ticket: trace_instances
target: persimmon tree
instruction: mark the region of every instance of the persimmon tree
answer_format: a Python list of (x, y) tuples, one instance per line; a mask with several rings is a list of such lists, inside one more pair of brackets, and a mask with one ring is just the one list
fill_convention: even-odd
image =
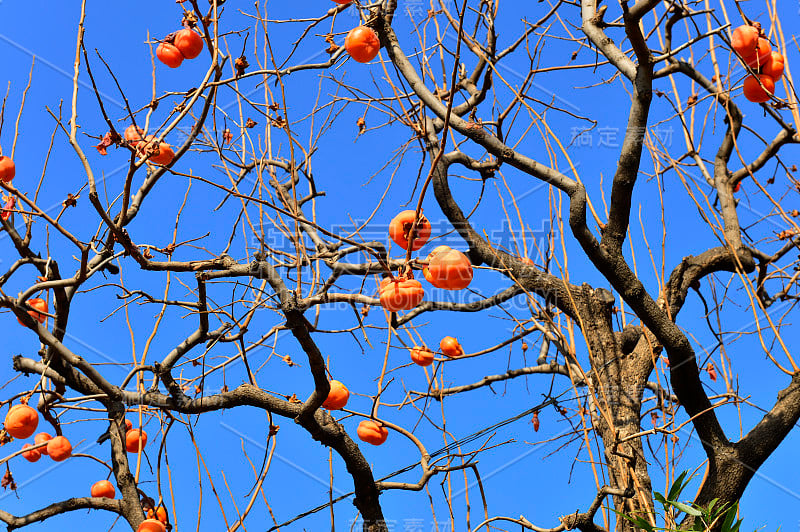
[[(120, 82), (126, 55), (103, 52), (86, 17), (96, 6), (85, 1), (79, 7), (70, 95), (41, 113), (54, 124), (49, 147), (31, 144), (18, 126), (33, 111), (25, 106), (24, 72), (13, 72), (11, 90), (23, 93), (13, 131), (4, 99), (0, 175), (3, 193), (0, 292), (4, 334), (20, 338), (25, 351), (6, 358), (3, 406), (35, 405), (44, 435), (22, 446), (32, 422), (17, 409), (2, 435), (4, 487), (14, 490), (22, 461), (84, 438), (102, 422), (108, 442), (68, 458), (92, 462), (84, 497), (64, 499), (22, 515), (0, 509), (0, 519), (12, 530), (84, 509), (115, 513), (132, 530), (198, 526), (212, 509), (177, 507), (168, 454), (197, 454), (199, 478), (209, 480), (227, 529), (299, 526), (276, 518), (265, 494), (275, 448), (288, 431), (329, 448), (330, 462), (294, 458), (352, 488), (353, 509), (334, 498), (297, 516), (328, 511), (332, 523), (352, 525), (356, 511), (365, 531), (393, 530), (386, 503), (404, 492), (419, 492), (417, 506), (444, 504), (453, 530), (552, 530), (724, 529), (724, 519), (705, 520), (711, 507), (734, 511), (760, 467), (785, 440), (800, 419), (800, 375), (790, 325), (800, 277), (796, 166), (785, 159), (800, 123), (791, 73), (792, 59), (776, 2), (551, 0), (517, 5), (493, 0), (368, 1), (287, 3), (184, 0), (147, 16), (173, 19), (176, 32), (125, 44), (125, 53), (152, 57), (152, 86)], [(507, 453), (510, 443), (493, 440), (495, 427), (518, 420), (517, 440), (560, 438), (575, 448), (577, 482), (593, 486), (593, 496), (570, 502), (578, 511), (533, 518), (524, 504), (512, 516), (494, 512), (493, 491), (483, 489), (479, 459)], [(216, 449), (199, 447), (200, 421), (255, 408), (268, 421), (248, 434), (265, 442), (263, 464), (253, 460), (251, 490), (227, 513), (207, 462)], [(501, 403), (502, 424), (472, 414), (473, 433), (451, 433), (444, 415), (467, 398), (525, 381), (533, 405), (520, 412), (520, 400)], [(130, 358), (110, 365), (71, 333), (101, 327)], [(664, 505), (664, 494), (682, 471), (699, 471), (696, 496)], [(404, 481), (373, 459), (371, 442), (414, 464)], [(69, 150), (80, 174), (65, 187), (47, 158), (60, 147)], [(772, 403), (757, 403), (738, 377), (757, 374)], [(732, 335), (729, 324), (743, 313), (754, 320), (755, 330)], [(431, 491), (433, 480), (451, 485), (457, 477), (479, 489)], [(23, 150), (46, 162), (39, 178), (19, 155)], [(264, 503), (272, 523), (249, 523), (248, 514)], [(358, 160), (337, 158), (336, 150), (366, 144)], [(119, 179), (105, 176), (111, 159), (125, 165)], [(343, 345), (369, 362), (344, 357)], [(555, 436), (553, 419), (570, 428)]]

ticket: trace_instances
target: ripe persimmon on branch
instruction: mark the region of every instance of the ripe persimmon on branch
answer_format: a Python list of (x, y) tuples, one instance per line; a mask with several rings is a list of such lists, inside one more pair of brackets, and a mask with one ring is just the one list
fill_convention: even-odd
[[(777, 474), (772, 485), (794, 481), (778, 452), (798, 439), (800, 380), (792, 324), (800, 281), (797, 166), (789, 159), (800, 126), (786, 19), (775, 2), (571, 1), (505, 2), (494, 0), (317, 0), (303, 3), (184, 0), (128, 16), (127, 5), (83, 3), (57, 7), (76, 22), (43, 67), (9, 64), (11, 79), (0, 112), (0, 318), (8, 355), (0, 389), (2, 409), (0, 519), (10, 531), (33, 525), (80, 528), (117, 527), (139, 531), (243, 529), (487, 530), (508, 526), (537, 531), (734, 530), (737, 511), (747, 526), (771, 526), (793, 515), (777, 495), (760, 496), (759, 477)], [(2, 3), (4, 21), (24, 15)], [(19, 33), (16, 49), (31, 48)]]

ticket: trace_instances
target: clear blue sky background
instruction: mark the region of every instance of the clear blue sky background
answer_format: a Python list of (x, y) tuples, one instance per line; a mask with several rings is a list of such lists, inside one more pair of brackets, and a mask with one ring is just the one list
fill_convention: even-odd
[[(4, 153), (10, 153), (16, 115), (34, 55), (36, 59), (16, 147), (17, 187), (32, 195), (43, 166), (54, 124), (45, 107), (57, 113), (61, 100), (68, 117), (79, 2), (0, 0), (0, 44), (4, 65), (0, 81), (12, 83), (0, 142)], [(490, 444), (514, 441), (482, 454), (479, 461), (491, 515), (525, 516), (540, 527), (557, 526), (557, 516), (587, 507), (595, 492), (587, 453), (574, 442), (533, 443), (563, 435), (570, 426), (550, 408), (541, 414), (542, 429), (535, 434), (527, 416), (497, 430)], [(349, 106), (320, 144), (312, 165), (317, 187), (328, 195), (317, 203), (320, 224), (343, 227), (369, 216), (392, 177), (385, 171), (368, 181), (409, 134), (402, 126), (385, 127), (356, 139), (356, 121), (364, 109)], [(115, 120), (126, 116), (113, 83), (94, 54), (96, 47), (111, 66), (135, 109), (148, 104), (152, 82), (147, 37), (161, 37), (179, 27), (180, 8), (172, 2), (88, 2), (86, 43), (108, 110)], [(192, 419), (192, 432), (201, 451), (202, 515), (199, 530), (220, 530), (224, 525), (206, 473), (207, 467), (230, 522), (236, 520), (230, 494), (242, 510), (255, 476), (241, 449), (259, 467), (268, 425), (264, 412), (242, 408)], [(601, 183), (608, 194), (617, 152), (600, 141), (625, 127), (628, 97), (618, 83), (585, 91), (611, 72), (602, 68), (537, 77), (534, 96), (598, 121), (589, 145), (569, 148), (596, 207), (602, 210)], [(275, 418), (280, 429), (276, 454), (263, 489), (279, 523), (327, 500), (328, 452), (290, 420)], [(800, 529), (800, 485), (795, 457), (800, 439), (797, 429), (757, 474), (742, 504), (746, 530)], [(107, 286), (76, 297), (66, 344), (93, 363), (131, 361), (130, 337), (122, 312), (100, 322), (120, 304), (117, 288)], [(17, 458), (11, 465), (20, 490), (0, 493), (0, 508), (19, 515), (66, 497), (88, 495), (90, 485), (107, 474), (95, 461), (77, 458), (55, 467), (47, 458), (33, 465)], [(552, 380), (541, 376), (475, 391), (447, 400), (443, 409), (449, 433), (459, 439), (520, 413), (541, 401)], [(753, 314), (745, 307), (731, 307), (721, 326), (728, 340), (738, 339), (726, 353), (734, 360), (740, 392), (761, 408), (768, 408), (787, 379), (768, 364), (755, 336)], [(385, 332), (372, 330), (369, 345), (349, 335), (316, 335), (333, 374), (354, 392), (350, 406), (362, 413), (368, 411), (385, 351)], [(303, 119), (320, 93), (322, 102), (337, 89), (332, 77), (372, 92), (385, 74), (379, 66), (340, 62), (333, 70), (301, 72), (285, 79), (291, 121)], [(667, 272), (684, 256), (717, 244), (673, 173), (664, 182), (665, 216), (670, 234), (664, 252)], [(469, 353), (507, 339), (511, 324), (497, 308), (477, 315), (429, 314), (418, 319), (425, 342), (434, 347), (445, 334), (457, 335)], [(172, 478), (161, 477), (162, 490), (175, 490), (180, 530), (194, 530), (198, 506), (198, 463), (187, 431), (174, 429), (167, 446)], [(445, 531), (449, 520), (441, 489), (462, 492), (465, 478), (456, 474), (448, 486), (435, 477), (428, 486), (435, 501), (436, 518), (431, 515), (427, 493), (390, 492), (382, 497), (385, 516), (396, 522), (396, 530), (432, 530), (434, 518)], [(238, 204), (230, 200), (222, 210), (210, 212), (222, 197), (217, 190), (195, 183), (178, 232), (178, 241), (212, 233), (201, 245), (215, 252), (223, 249)], [(188, 182), (182, 177), (164, 177), (129, 230), (135, 242), (166, 246)], [(661, 217), (655, 181), (640, 181), (630, 227), (638, 271), (653, 295), (658, 291), (656, 277), (642, 237), (642, 226), (660, 264)], [(76, 193), (86, 178), (62, 132), (57, 132), (39, 205), (57, 210), (68, 192)], [(306, 397), (313, 385), (305, 367), (290, 368), (273, 356), (271, 345), (250, 356), (252, 366), (261, 367), (257, 382), (266, 389)], [(460, 385), (525, 364), (519, 342), (488, 356), (445, 365), (445, 382)], [(369, 230), (381, 238), (386, 222), (410, 197), (421, 156), (413, 144)], [(528, 228), (539, 231), (548, 220), (548, 190), (532, 179), (505, 168), (504, 175), (518, 199)], [(411, 443), (394, 433), (385, 446), (363, 448), (378, 478), (418, 460)], [(80, 451), (106, 459), (109, 451), (92, 443), (106, 427), (98, 414), (67, 413), (64, 430)], [(503, 208), (513, 209), (502, 182), (490, 182), (473, 222), (499, 240), (503, 234)], [(5, 361), (0, 368), (3, 383), (11, 376), (11, 355), (22, 353), (35, 358), (39, 343), (10, 316), (0, 316)], [(121, 193), (128, 156), (120, 149), (100, 158), (87, 137), (81, 141), (98, 177), (104, 176), (108, 198)], [(500, 48), (509, 44), (524, 28), (521, 17), (536, 21), (545, 11), (547, 3), (502, 2)], [(197, 326), (194, 318), (171, 309), (150, 350), (149, 361), (163, 356)], [(195, 87), (205, 71), (206, 55), (173, 71), (157, 63), (157, 93)], [(107, 529), (114, 519), (102, 513), (77, 512), (28, 528), (32, 530)], [(692, 295), (678, 322), (690, 329), (699, 355), (714, 345), (697, 298)], [(314, 17), (332, 5), (329, 0), (269, 3), (269, 18)], [(98, 221), (85, 193), (63, 219), (85, 241), (95, 233)], [(100, 135), (107, 131), (92, 93), (82, 85), (79, 108), (80, 133)], [(606, 286), (567, 233), (571, 282)], [(421, 390), (427, 383), (419, 367), (404, 367), (395, 371), (386, 398), (397, 403), (406, 389)], [(304, 26), (271, 24), (269, 38), (277, 57), (282, 60)], [(140, 354), (159, 308), (133, 305), (130, 314)], [(293, 63), (324, 60), (326, 22), (295, 52)], [(141, 273), (129, 259), (124, 270), (126, 284), (162, 294), (164, 276)], [(227, 184), (228, 180), (205, 157), (192, 153), (175, 167)], [(239, 12), (251, 12), (251, 2), (227, 1), (223, 31), (246, 30), (253, 22)], [(565, 145), (587, 122), (550, 111), (548, 122)], [(752, 223), (771, 208), (743, 184), (742, 226)], [(539, 66), (565, 64), (577, 45), (553, 39)], [(322, 311), (319, 327), (330, 330), (354, 325), (352, 312), (331, 309)], [(59, 259), (64, 276), (77, 266), (70, 249), (50, 230), (52, 255)], [(478, 271), (473, 288), (488, 296), (508, 285), (497, 274)], [(773, 137), (775, 128), (761, 118), (761, 109), (740, 99), (743, 111), (765, 137)], [(419, 419), (415, 410), (383, 408), (380, 415), (411, 429)], [(518, 87), (529, 64), (522, 55), (500, 70), (508, 82)], [(460, 179), (454, 189), (463, 206), (473, 206), (481, 184)], [(699, 443), (685, 430), (680, 444), (692, 440), (679, 470), (700, 466)], [(249, 530), (264, 530), (271, 520), (261, 499), (245, 522)], [(424, 419), (415, 430), (431, 452), (446, 444)], [(334, 456), (334, 495), (350, 491), (352, 483), (340, 460)], [(331, 525), (325, 510), (285, 529), (323, 530)], [(282, 334), (276, 351), (304, 365), (304, 356), (292, 338)], [(407, 15), (401, 14), (394, 25), (408, 51), (417, 44)], [(348, 500), (336, 505), (336, 529), (347, 530), (356, 510)], [(798, 30), (797, 3), (787, 2), (782, 18), (787, 39)], [(547, 151), (534, 133), (519, 149), (547, 163)], [(683, 140), (675, 121), (657, 130), (681, 154)], [(471, 526), (482, 520), (481, 500), (470, 476)], [(250, 328), (256, 335), (277, 323), (274, 313), (263, 311)], [(720, 410), (730, 438), (738, 437), (737, 410)], [(233, 120), (239, 119), (233, 92), (224, 90), (218, 98)], [(7, 267), (15, 254), (7, 238), (0, 235), (0, 268)], [(231, 389), (246, 379), (239, 363), (226, 371), (225, 382)], [(431, 195), (424, 202), (438, 235), (443, 217)], [(464, 496), (455, 496), (456, 531), (466, 529)], [(34, 274), (28, 270), (5, 287), (12, 294), (31, 284)], [(672, 114), (664, 99), (655, 99), (651, 125)], [(761, 148), (750, 134), (742, 134), (742, 154), (751, 158)], [(144, 463), (141, 487), (154, 497), (156, 477)], [(767, 238), (786, 227), (764, 221), (753, 238)], [(19, 378), (2, 391), (4, 396), (32, 387), (33, 379)], [(743, 406), (741, 425), (747, 431), (761, 413)], [(263, 104), (263, 91), (250, 79), (240, 87)], [(407, 352), (394, 348), (389, 355), (392, 368), (407, 363)], [(119, 383), (128, 371), (110, 364), (104, 368), (110, 380)], [(706, 154), (713, 157), (719, 130), (706, 132)], [(207, 258), (205, 252), (184, 247), (175, 259)], [(356, 21), (346, 14), (336, 21), (335, 32), (346, 32)], [(265, 118), (247, 107), (243, 114), (257, 120), (262, 143)], [(740, 304), (746, 301), (737, 280), (727, 295)], [(188, 296), (174, 276), (170, 295), (177, 300)], [(366, 323), (385, 326), (383, 314), (374, 308)], [(35, 246), (44, 253), (44, 227), (37, 223)], [(242, 46), (240, 36), (231, 35), (228, 42), (235, 58)], [(377, 126), (386, 118), (374, 111), (367, 114), (367, 126)], [(293, 127), (305, 140), (310, 123), (305, 119)], [(165, 100), (156, 114), (160, 122), (173, 105)], [(230, 300), (229, 291), (212, 289), (219, 302)], [(705, 380), (711, 393), (724, 391), (720, 382)], [(509, 134), (518, 135), (528, 124), (522, 117)], [(208, 392), (221, 387), (221, 376), (205, 384)], [(231, 254), (245, 261), (241, 238)], [(153, 466), (159, 458), (153, 444), (146, 453)], [(592, 62), (595, 55), (583, 50), (576, 61)], [(769, 309), (773, 317), (787, 311), (788, 303)], [(653, 466), (654, 484), (663, 492), (663, 480)], [(578, 25), (577, 10), (568, 6), (569, 22)], [(462, 452), (476, 449), (486, 437), (465, 445)], [(233, 348), (223, 346), (214, 357), (234, 354)], [(396, 479), (416, 481), (419, 469)], [(439, 403), (430, 406), (435, 420), (442, 416)], [(796, 333), (786, 333), (788, 346), (797, 345)], [(356, 419), (343, 421), (354, 437)], [(788, 62), (797, 61), (796, 47), (791, 45)], [(512, 311), (524, 317), (526, 310), (518, 303)], [(187, 376), (198, 374), (190, 365), (182, 368)], [(556, 379), (554, 390), (563, 391), (566, 383)], [(155, 423), (147, 429), (159, 444)], [(464, 244), (451, 238), (449, 244), (464, 250)], [(246, 55), (253, 61), (251, 34)], [(790, 165), (797, 151), (785, 150)], [(657, 88), (667, 91), (670, 85), (663, 79)], [(86, 288), (105, 282), (98, 276)], [(275, 149), (286, 156), (286, 142)], [(683, 84), (683, 101), (692, 91)], [(430, 290), (428, 297), (449, 297)], [(179, 276), (191, 287), (192, 276)]]

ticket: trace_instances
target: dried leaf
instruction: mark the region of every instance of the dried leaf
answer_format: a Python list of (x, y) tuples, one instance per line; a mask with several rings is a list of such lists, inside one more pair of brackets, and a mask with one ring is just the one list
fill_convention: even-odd
[(246, 122), (244, 127), (250, 129), (248, 128), (253, 128), (253, 127), (258, 124), (252, 118), (248, 118)]
[(103, 137), (100, 144), (95, 146), (99, 153), (104, 156), (107, 155), (107, 147), (108, 147), (114, 144), (118, 144), (121, 140), (121, 137), (117, 134), (113, 132), (107, 132)]
[(249, 63), (247, 61), (244, 55), (236, 59), (234, 64), (236, 72), (236, 76), (238, 77), (243, 75), (248, 67), (249, 67)]
[(229, 128), (226, 128), (223, 132), (222, 136), (223, 140), (223, 143), (228, 144), (232, 143), (233, 137), (233, 136)]
[(10, 487), (12, 490), (16, 490), (16, 485), (12, 475), (10, 469), (7, 469), (6, 472), (0, 481), (0, 487), (6, 489)]
[(713, 381), (717, 381), (717, 375), (715, 367), (713, 363), (709, 362), (706, 369), (710, 379)]
[(535, 432), (538, 432), (540, 426), (540, 422), (538, 414), (538, 411), (534, 411), (532, 415), (532, 417), (531, 421)]
[(6, 200), (5, 205), (4, 203), (2, 214), (0, 214), (0, 218), (3, 220), (8, 220), (14, 210), (16, 204), (16, 200), (14, 196), (9, 196)]
[(69, 207), (75, 207), (77, 204), (77, 199), (81, 196), (77, 195), (74, 195), (70, 193), (68, 193), (67, 198), (62, 202), (62, 206), (66, 208)]

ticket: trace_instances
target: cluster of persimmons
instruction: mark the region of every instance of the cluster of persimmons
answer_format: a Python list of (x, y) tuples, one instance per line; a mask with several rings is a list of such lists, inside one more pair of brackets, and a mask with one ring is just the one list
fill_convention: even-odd
[(748, 74), (744, 82), (744, 95), (749, 101), (759, 103), (769, 101), (773, 95), (777, 81), (783, 76), (785, 59), (781, 53), (773, 50), (760, 25), (751, 25), (747, 24), (737, 27), (732, 34), (731, 43), (732, 47), (745, 65), (755, 73)]
[[(433, 249), (424, 262), (423, 273), (426, 280), (435, 287), (450, 290), (463, 290), (469, 285), (474, 277), (471, 262), (464, 253), (443, 245)], [(406, 269), (406, 273), (396, 276), (390, 276), (383, 279), (379, 289), (379, 297), (380, 305), (389, 312), (412, 309), (421, 303), (425, 293), (422, 284), (411, 276), (410, 269)], [(432, 230), (430, 222), (422, 215), (413, 210), (407, 210), (399, 213), (390, 223), (388, 231), (391, 239), (404, 250), (418, 251), (430, 238)], [(385, 442), (388, 436), (388, 430), (376, 421), (368, 419), (361, 422), (357, 429), (357, 435), (362, 441), (375, 445), (379, 445)], [(333, 379), (330, 383), (330, 391), (322, 406), (330, 410), (338, 410), (345, 406), (349, 398), (349, 392), (345, 385), (339, 381)], [(447, 357), (456, 358), (464, 355), (464, 350), (455, 337), (447, 336), (440, 341), (440, 352)], [(434, 352), (425, 347), (415, 347), (409, 351), (412, 362), (420, 366), (429, 366), (434, 360)]]
[[(43, 454), (56, 462), (62, 462), (71, 456), (73, 448), (69, 440), (63, 435), (52, 436), (44, 431), (35, 435), (33, 444), (25, 443), (22, 447), (21, 455), (30, 462), (37, 462)], [(39, 414), (35, 409), (25, 404), (18, 404), (11, 407), (4, 420), (4, 430), (10, 436), (20, 441), (32, 437), (39, 424)], [(139, 528), (137, 532), (165, 532), (167, 520), (166, 511), (160, 506), (157, 510), (148, 509), (147, 518)], [(133, 428), (131, 421), (126, 419), (126, 435), (125, 440), (126, 450), (130, 453), (139, 453), (144, 447), (147, 441), (147, 434), (142, 430)], [(92, 485), (90, 492), (92, 497), (101, 497), (114, 498), (116, 493), (113, 485), (107, 480), (101, 480)]]

